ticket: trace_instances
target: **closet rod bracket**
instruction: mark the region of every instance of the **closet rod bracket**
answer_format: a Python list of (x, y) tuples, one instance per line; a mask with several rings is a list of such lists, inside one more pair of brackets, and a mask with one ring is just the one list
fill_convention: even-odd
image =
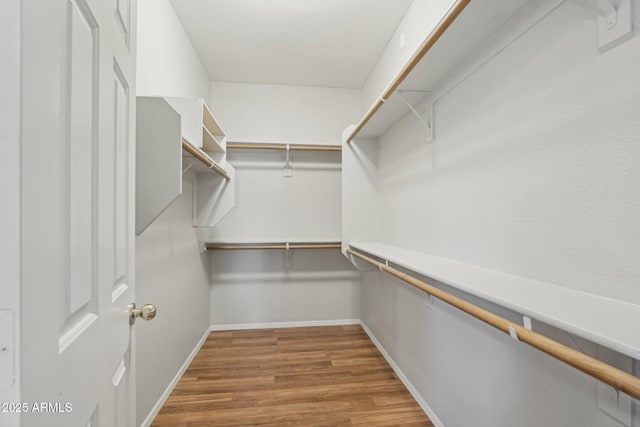
[(293, 252), (290, 247), (290, 244), (287, 242), (285, 247), (283, 260), (283, 264), (284, 268), (289, 269), (293, 267)]
[(291, 149), (290, 144), (286, 143), (286, 159), (285, 166), (283, 172), (283, 176), (288, 178), (292, 177), (293, 173), (291, 165)]
[(513, 326), (509, 326), (508, 328), (509, 334), (511, 337), (517, 341), (520, 341), (517, 331)]

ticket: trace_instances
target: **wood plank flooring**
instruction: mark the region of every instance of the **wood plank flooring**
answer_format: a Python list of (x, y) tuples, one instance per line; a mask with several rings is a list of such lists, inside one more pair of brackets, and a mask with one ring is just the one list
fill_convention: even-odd
[(337, 326), (218, 332), (211, 334), (152, 424), (157, 427), (259, 426), (307, 426), (311, 427), (334, 426), (433, 426), (360, 326)]

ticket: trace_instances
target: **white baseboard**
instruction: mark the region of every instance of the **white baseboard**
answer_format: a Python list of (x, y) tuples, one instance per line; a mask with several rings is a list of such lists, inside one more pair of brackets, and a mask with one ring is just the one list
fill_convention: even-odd
[(444, 423), (440, 420), (430, 406), (426, 402), (406, 376), (384, 348), (364, 322), (365, 321), (360, 321), (360, 325), (383, 356), (392, 368), (396, 374), (422, 409), (436, 427), (445, 427)]
[(238, 324), (229, 324), (211, 325), (211, 331), (227, 331), (236, 330), (259, 329), (286, 328), (303, 327), (326, 326), (357, 325), (361, 324), (360, 319), (340, 319), (336, 320), (301, 321), (285, 322), (248, 323)]
[(188, 357), (178, 371), (175, 376), (143, 422), (140, 427), (149, 427), (167, 400), (181, 378), (205, 342), (211, 332), (211, 328), (208, 328), (205, 332), (202, 337)]

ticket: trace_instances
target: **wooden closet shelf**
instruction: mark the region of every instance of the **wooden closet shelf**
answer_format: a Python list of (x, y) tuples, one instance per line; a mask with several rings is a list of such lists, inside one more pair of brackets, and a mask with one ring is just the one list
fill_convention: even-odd
[[(375, 267), (486, 323), (510, 335), (515, 339), (525, 343), (637, 399), (640, 399), (640, 378), (630, 374), (549, 338), (523, 326), (495, 314), (447, 292), (425, 281), (421, 280), (388, 265), (389, 258), (383, 263), (349, 247), (346, 252), (350, 255)], [(624, 323), (625, 320), (637, 320), (637, 315), (640, 307), (634, 306), (620, 302), (616, 307), (621, 309), (625, 304), (626, 308), (622, 310), (627, 316), (632, 309), (636, 315), (631, 319), (625, 319), (623, 315), (618, 314), (616, 321), (622, 321), (617, 326), (617, 330), (626, 329), (631, 331), (633, 341), (636, 346), (638, 340), (636, 331), (631, 325), (636, 323)], [(450, 273), (469, 278), (469, 271), (465, 271), (465, 264), (439, 259), (427, 256), (433, 265), (441, 264), (441, 270), (451, 269)], [(564, 310), (568, 312), (577, 311), (575, 307), (578, 303), (570, 301), (565, 301), (572, 306), (565, 306)], [(443, 281), (424, 271), (414, 270), (409, 267), (413, 272), (433, 278), (438, 281)], [(584, 294), (586, 298), (599, 299), (603, 302), (605, 298)], [(593, 319), (593, 307), (584, 307)], [(637, 348), (629, 355), (637, 359)], [(491, 272), (498, 280), (501, 273)], [(601, 323), (608, 323), (603, 321), (607, 316), (598, 317)], [(407, 269), (407, 262), (397, 264)], [(471, 266), (481, 274), (483, 269)], [(384, 258), (374, 252), (373, 257)], [(363, 251), (371, 253), (372, 246), (368, 246), (369, 250)], [(532, 289), (525, 289), (525, 295)], [(450, 284), (446, 279), (443, 283)]]
[(279, 249), (281, 250), (292, 249), (341, 249), (341, 242), (314, 242), (282, 243), (207, 243), (205, 246), (207, 250), (267, 250)]
[[(227, 143), (227, 149), (260, 149), (283, 150), (287, 150), (287, 144), (277, 143), (279, 144), (263, 143)], [(317, 145), (289, 144), (289, 150), (306, 151), (342, 151), (342, 146), (326, 145)]]

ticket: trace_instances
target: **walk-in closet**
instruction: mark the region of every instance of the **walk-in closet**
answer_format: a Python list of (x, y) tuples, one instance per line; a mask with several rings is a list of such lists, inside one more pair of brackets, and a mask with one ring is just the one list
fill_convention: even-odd
[(204, 427), (215, 426), (640, 427), (640, 0), (8, 0), (0, 15), (2, 168), (2, 269), (7, 283), (0, 288), (0, 426)]

